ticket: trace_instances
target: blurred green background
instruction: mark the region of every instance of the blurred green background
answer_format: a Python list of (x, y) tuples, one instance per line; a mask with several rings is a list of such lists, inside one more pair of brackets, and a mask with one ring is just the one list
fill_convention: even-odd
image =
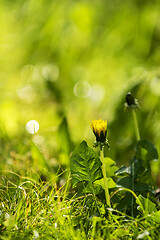
[[(0, 7), (0, 126), (1, 160), (7, 162), (8, 166), (15, 164), (15, 159), (22, 159), (18, 163), (21, 167), (24, 161), (30, 157), (29, 143), (31, 136), (25, 131), (25, 126), (28, 121), (33, 119), (38, 121), (40, 126), (38, 133), (31, 137), (33, 141), (49, 166), (68, 165), (70, 153), (76, 145), (85, 139), (91, 147), (95, 139), (89, 125), (90, 121), (101, 118), (108, 121), (108, 136), (111, 148), (107, 154), (119, 164), (126, 162), (133, 156), (133, 147), (136, 143), (131, 113), (124, 110), (125, 95), (130, 90), (139, 101), (141, 108), (137, 113), (140, 129), (141, 137), (152, 141), (159, 149), (160, 129), (160, 70), (159, 66), (160, 60), (160, 1), (152, 0), (111, 0), (76, 0), (22, 0), (0, 0)], [(32, 156), (36, 150), (32, 149)]]

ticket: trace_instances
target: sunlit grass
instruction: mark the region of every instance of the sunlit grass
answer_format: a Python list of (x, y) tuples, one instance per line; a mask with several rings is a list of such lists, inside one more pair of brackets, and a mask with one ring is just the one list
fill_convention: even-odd
[(6, 177), (2, 177), (3, 184), (0, 185), (1, 197), (1, 222), (0, 226), (1, 232), (1, 239), (46, 239), (103, 239), (107, 237), (109, 239), (116, 239), (120, 238), (127, 239), (133, 237), (133, 238), (141, 234), (151, 234), (152, 239), (156, 239), (156, 231), (158, 234), (158, 225), (155, 224), (146, 217), (132, 220), (132, 218), (122, 213), (115, 210), (113, 211), (114, 217), (111, 224), (106, 218), (101, 218), (95, 215), (89, 216), (94, 209), (89, 209), (85, 207), (86, 201), (90, 201), (91, 195), (68, 199), (68, 184), (70, 184), (70, 178), (63, 187), (59, 187), (55, 184), (54, 179), (48, 182), (37, 182), (29, 178), (17, 175), (17, 183), (11, 181)]

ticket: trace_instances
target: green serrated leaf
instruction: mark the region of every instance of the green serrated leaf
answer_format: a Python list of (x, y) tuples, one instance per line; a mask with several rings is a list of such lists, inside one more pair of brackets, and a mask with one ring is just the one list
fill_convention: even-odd
[(150, 218), (155, 222), (160, 224), (160, 210), (156, 212), (151, 214)]
[[(99, 185), (94, 183), (93, 186), (94, 186), (94, 190), (96, 195), (103, 191), (102, 187)], [(90, 185), (89, 183), (84, 189), (83, 187), (83, 191), (82, 189), (83, 193), (88, 194), (88, 193), (92, 193), (92, 191), (93, 191), (91, 186)]]
[(77, 184), (82, 181), (86, 181), (92, 184), (95, 180), (101, 179), (103, 177), (101, 167), (102, 164), (99, 157), (97, 153), (87, 145), (86, 141), (82, 141), (80, 145), (79, 146), (75, 148), (71, 157), (71, 172), (73, 184), (73, 187), (76, 187)]
[[(143, 210), (144, 208), (145, 214), (148, 214), (152, 212), (156, 212), (157, 211), (156, 206), (156, 204), (151, 201), (147, 198), (145, 198), (141, 195), (139, 195), (136, 200), (136, 203), (139, 205), (137, 209), (142, 212)], [(139, 203), (140, 201), (141, 205), (140, 207)], [(143, 209), (142, 208), (143, 205)]]

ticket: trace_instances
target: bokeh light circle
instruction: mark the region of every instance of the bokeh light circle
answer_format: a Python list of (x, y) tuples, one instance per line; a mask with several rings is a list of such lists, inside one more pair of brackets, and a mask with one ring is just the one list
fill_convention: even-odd
[(82, 98), (86, 98), (90, 96), (91, 94), (91, 88), (90, 84), (86, 81), (79, 81), (75, 84), (74, 89), (74, 93), (77, 97)]
[(26, 131), (31, 134), (35, 134), (39, 129), (39, 123), (35, 120), (29, 120), (31, 121), (27, 122), (26, 127)]

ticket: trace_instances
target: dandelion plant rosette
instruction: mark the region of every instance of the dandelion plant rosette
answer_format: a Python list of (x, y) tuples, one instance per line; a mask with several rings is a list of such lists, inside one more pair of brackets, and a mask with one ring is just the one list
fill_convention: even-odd
[(107, 121), (105, 121), (101, 119), (99, 120), (95, 120), (91, 121), (90, 125), (93, 132), (96, 138), (96, 141), (94, 143), (94, 147), (101, 146), (108, 146), (109, 148), (109, 144), (107, 138), (106, 140), (107, 130)]

